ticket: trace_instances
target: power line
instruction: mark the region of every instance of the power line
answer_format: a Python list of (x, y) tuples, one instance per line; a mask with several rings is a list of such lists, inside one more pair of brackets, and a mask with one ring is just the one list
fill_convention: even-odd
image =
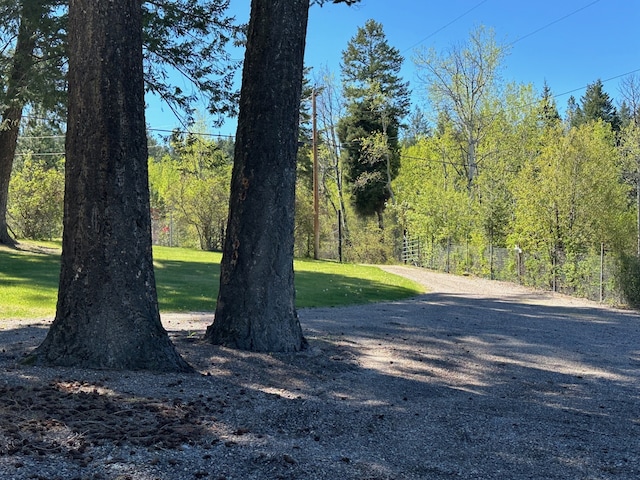
[(15, 156), (64, 156), (66, 152), (58, 152), (42, 153), (24, 152), (26, 153), (17, 152), (16, 151)]
[[(600, 80), (603, 84), (616, 79), (630, 75), (635, 73), (640, 72), (640, 68), (621, 74), (610, 77), (606, 79)], [(588, 85), (580, 87), (558, 94), (553, 95), (554, 98), (563, 96), (580, 91), (588, 87)]]
[[(220, 138), (228, 138), (232, 139), (235, 137), (233, 135), (229, 135), (210, 133), (206, 133), (194, 132), (187, 130), (171, 130), (163, 129), (149, 128), (148, 130), (150, 131), (168, 133), (175, 133), (187, 134), (197, 136), (206, 136)], [(48, 135), (44, 136), (20, 136), (19, 138), (22, 140), (53, 139), (61, 139), (65, 138), (65, 135)]]
[(175, 133), (191, 135), (198, 136), (205, 136), (219, 138), (231, 139), (233, 140), (236, 136), (223, 134), (207, 133), (194, 132), (187, 130), (176, 130), (178, 129), (173, 130), (152, 128), (149, 128), (148, 131), (167, 133)]
[(20, 136), (19, 138), (23, 140), (26, 139), (50, 139), (65, 138), (65, 135), (48, 135), (44, 136)]
[(454, 23), (473, 11), (488, 1), (489, 0), (482, 0), (482, 1), (449, 22), (443, 26), (439, 28), (424, 38), (420, 40), (403, 51), (402, 53), (405, 53), (420, 44), (431, 38)]
[(520, 37), (508, 45), (511, 46), (529, 37), (534, 35), (547, 28), (574, 15), (601, 1), (599, 0), (595, 0), (590, 3), (557, 19), (552, 21), (525, 35)]

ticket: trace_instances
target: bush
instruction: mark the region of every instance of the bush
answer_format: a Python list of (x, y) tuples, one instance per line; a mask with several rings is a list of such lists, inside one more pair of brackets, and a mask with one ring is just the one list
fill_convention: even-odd
[(618, 278), (625, 301), (631, 306), (635, 308), (640, 308), (640, 258), (629, 255), (621, 255), (618, 262)]
[(349, 262), (354, 263), (379, 264), (385, 264), (394, 263), (397, 259), (393, 229), (389, 228), (382, 230), (378, 227), (377, 222), (369, 221), (371, 222), (363, 222), (358, 225), (350, 225), (349, 238), (344, 250), (345, 259)]
[(21, 169), (15, 172), (10, 184), (8, 212), (14, 226), (22, 237), (37, 240), (50, 239), (60, 237), (62, 232), (64, 184), (63, 161), (58, 162), (54, 167), (49, 167), (43, 163), (27, 157)]

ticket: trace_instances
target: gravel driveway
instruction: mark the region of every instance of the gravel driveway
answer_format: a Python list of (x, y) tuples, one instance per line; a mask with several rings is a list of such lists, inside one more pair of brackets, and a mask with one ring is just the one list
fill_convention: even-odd
[(429, 293), (403, 301), (353, 307), (300, 310), (300, 318), (311, 349), (299, 354), (257, 354), (204, 345), (198, 340), (212, 319), (210, 314), (163, 314), (163, 321), (179, 351), (202, 375), (153, 374), (142, 372), (107, 372), (19, 367), (15, 362), (43, 339), (49, 322), (8, 322), (0, 326), (0, 453), (0, 478), (175, 480), (195, 479), (254, 480), (567, 479), (640, 479), (640, 318), (636, 312), (610, 309), (597, 304), (507, 284), (395, 266), (383, 268), (423, 283)]
[(373, 306), (303, 311), (303, 324), (318, 332), (344, 330), (345, 340), (353, 343), (352, 354), (359, 362), (359, 383), (370, 387), (359, 393), (361, 400), (394, 405), (398, 424), (392, 435), (388, 462), (396, 464), (396, 471), (415, 478), (550, 479), (640, 479), (640, 318), (636, 312), (616, 310), (583, 300), (533, 290), (507, 283), (436, 273), (422, 269), (395, 266), (382, 268), (422, 283), (430, 293), (406, 301)]

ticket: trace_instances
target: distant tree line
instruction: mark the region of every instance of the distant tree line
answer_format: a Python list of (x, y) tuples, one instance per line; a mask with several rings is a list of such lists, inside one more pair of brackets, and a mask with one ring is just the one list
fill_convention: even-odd
[[(538, 258), (555, 269), (570, 269), (580, 254), (605, 247), (619, 258), (619, 276), (631, 303), (639, 301), (640, 243), (640, 152), (638, 79), (630, 77), (621, 86), (624, 101), (616, 108), (599, 79), (590, 85), (579, 101), (571, 97), (563, 119), (548, 86), (536, 93), (531, 85), (503, 83), (501, 73), (508, 52), (484, 26), (472, 31), (466, 44), (441, 52), (430, 49), (417, 50), (414, 60), (419, 70), (418, 85), (431, 106), (428, 114), (410, 105), (409, 86), (399, 75), (404, 58), (387, 41), (381, 24), (370, 19), (345, 46), (339, 83), (330, 72), (320, 72), (304, 86), (302, 65), (309, 0), (291, 2), (252, 0), (251, 23), (244, 29), (225, 16), (226, 1), (143, 2), (139, 0), (119, 0), (102, 5), (86, 0), (73, 0), (68, 4), (42, 0), (35, 2), (0, 2), (4, 36), (0, 146), (0, 242), (13, 245), (10, 222), (19, 235), (37, 238), (63, 237), (63, 249), (58, 308), (52, 329), (31, 360), (47, 364), (78, 364), (91, 367), (190, 370), (173, 348), (159, 322), (151, 253), (152, 215), (185, 232), (190, 244), (224, 251), (216, 319), (206, 332), (207, 342), (254, 350), (296, 351), (306, 347), (295, 309), (292, 261), (294, 252), (309, 254), (311, 166), (315, 142), (320, 172), (322, 242), (333, 257), (336, 244), (347, 261), (387, 262), (398, 258), (402, 239), (418, 236), (432, 245), (467, 243), (486, 248), (507, 247), (539, 253)], [(176, 132), (165, 145), (148, 144), (144, 121), (144, 89), (151, 90), (184, 114), (193, 133)], [(239, 107), (238, 132), (234, 142), (208, 139), (206, 125), (194, 123), (194, 102), (203, 91), (211, 113), (225, 115)], [(240, 96), (231, 90), (232, 63), (224, 47), (246, 32), (246, 52)], [(196, 88), (193, 96), (166, 82), (166, 68), (182, 68)], [(308, 90), (317, 100), (317, 130), (309, 129)], [(66, 130), (63, 159), (60, 136)], [(96, 347), (95, 334), (105, 335)]]

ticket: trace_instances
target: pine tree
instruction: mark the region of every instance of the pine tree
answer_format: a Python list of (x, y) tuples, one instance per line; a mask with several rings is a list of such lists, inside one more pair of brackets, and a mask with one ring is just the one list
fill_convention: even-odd
[(553, 127), (560, 121), (560, 117), (557, 106), (550, 88), (545, 82), (540, 102), (538, 117), (540, 123), (545, 127)]
[(611, 125), (613, 131), (619, 131), (621, 124), (620, 118), (610, 96), (604, 91), (602, 82), (599, 78), (597, 81), (587, 86), (584, 96), (581, 97), (580, 105), (572, 122), (572, 126), (578, 126), (593, 121), (601, 120)]
[(344, 97), (348, 105), (348, 115), (340, 121), (338, 128), (339, 140), (345, 145), (347, 174), (347, 180), (351, 183), (354, 204), (359, 214), (365, 216), (377, 214), (380, 227), (383, 227), (382, 216), (386, 202), (392, 197), (391, 182), (397, 175), (400, 164), (398, 138), (401, 119), (406, 115), (409, 108), (409, 95), (408, 82), (403, 82), (399, 74), (404, 59), (398, 50), (388, 44), (382, 25), (369, 19), (350, 41), (343, 52), (342, 77)]
[(205, 341), (245, 350), (262, 351), (300, 351), (306, 344), (296, 310), (293, 266), (296, 165), (300, 104), (302, 92), (303, 64), (309, 0), (252, 0), (243, 74), (229, 208), (229, 216), (221, 264), (220, 287), (214, 321), (207, 329)]
[(64, 209), (64, 225), (59, 292), (55, 319), (45, 339), (28, 360), (39, 364), (104, 369), (121, 369), (187, 372), (192, 370), (175, 350), (160, 322), (151, 248), (151, 229), (144, 105), (142, 38), (142, 0), (113, 0), (109, 2), (90, 0), (71, 0), (69, 10), (69, 104)]

